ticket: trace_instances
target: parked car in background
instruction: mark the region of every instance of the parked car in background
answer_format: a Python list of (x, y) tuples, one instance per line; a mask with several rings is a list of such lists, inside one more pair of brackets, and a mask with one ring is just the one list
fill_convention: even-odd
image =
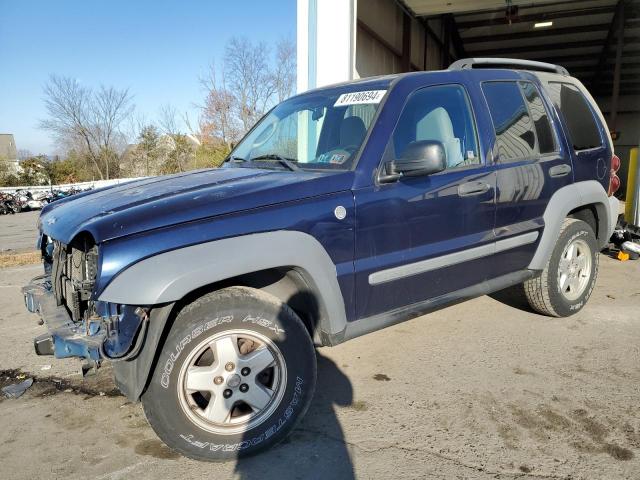
[(43, 316), (49, 331), (34, 340), (37, 354), (81, 357), (94, 362), (112, 361), (117, 386), (132, 400), (142, 400), (146, 417), (160, 438), (183, 455), (202, 460), (224, 460), (264, 450), (285, 438), (308, 408), (317, 382), (314, 345), (331, 346), (456, 302), (510, 287), (520, 289), (534, 309), (544, 315), (566, 317), (585, 307), (597, 280), (599, 250), (607, 243), (617, 219), (616, 170), (619, 165), (603, 116), (584, 86), (559, 66), (509, 59), (459, 60), (446, 71), (412, 73), (372, 78), (313, 90), (284, 101), (267, 114), (233, 150), (224, 167), (142, 180), (77, 195), (46, 205), (39, 219), (40, 243), (46, 274), (24, 288), (26, 308)]
[(32, 191), (25, 189), (18, 190), (13, 193), (4, 193), (0, 192), (0, 214), (17, 213), (24, 211), (38, 210), (47, 204), (63, 198), (67, 198), (73, 195), (87, 191), (92, 190), (92, 188), (85, 189), (71, 188), (64, 190), (36, 190)]

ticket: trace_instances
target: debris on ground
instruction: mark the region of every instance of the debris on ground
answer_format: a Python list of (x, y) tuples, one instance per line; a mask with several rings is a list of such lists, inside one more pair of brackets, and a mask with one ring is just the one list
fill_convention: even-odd
[(10, 398), (17, 398), (21, 396), (28, 388), (32, 386), (33, 382), (33, 378), (28, 378), (20, 383), (4, 386), (1, 390), (5, 397)]
[(625, 224), (616, 228), (610, 240), (613, 245), (609, 250), (612, 254), (613, 257), (621, 261), (636, 260), (640, 259), (640, 243), (638, 239), (637, 229), (633, 229), (630, 225)]
[(621, 261), (626, 261), (630, 259), (629, 254), (626, 253), (622, 251), (619, 251), (616, 258)]
[(629, 241), (625, 241), (621, 246), (621, 251), (629, 255), (630, 260), (635, 260), (639, 258), (640, 254), (640, 244), (635, 242)]

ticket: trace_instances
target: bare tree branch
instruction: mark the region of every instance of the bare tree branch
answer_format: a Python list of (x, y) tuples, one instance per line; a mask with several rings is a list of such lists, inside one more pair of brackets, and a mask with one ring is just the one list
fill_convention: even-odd
[(207, 76), (200, 81), (205, 93), (204, 103), (200, 107), (201, 113), (199, 122), (200, 134), (204, 138), (223, 143), (228, 148), (255, 124), (274, 103), (284, 100), (292, 94), (295, 81), (295, 46), (291, 40), (283, 39), (276, 45), (275, 60), (273, 67), (269, 60), (270, 50), (265, 43), (254, 44), (244, 38), (233, 38), (226, 44), (223, 67), (220, 73), (212, 61)]
[(288, 98), (293, 94), (296, 77), (296, 47), (294, 42), (290, 39), (282, 39), (277, 43), (276, 50), (276, 54), (274, 72), (274, 82), (278, 103)]
[(269, 49), (267, 45), (263, 43), (253, 44), (245, 38), (232, 38), (226, 46), (224, 59), (225, 73), (228, 80), (228, 89), (240, 108), (239, 116), (242, 122), (244, 131), (248, 130), (264, 113), (275, 91), (275, 87), (268, 63)]
[(119, 128), (133, 111), (132, 98), (127, 90), (118, 90), (112, 87), (102, 87), (96, 92), (82, 86), (74, 79), (52, 75), (43, 90), (45, 96), (44, 101), (48, 117), (40, 122), (40, 127), (51, 132), (59, 142), (68, 146), (72, 145), (88, 157), (101, 179), (110, 178), (112, 167), (117, 166), (117, 160), (124, 143), (124, 135)]
[(180, 130), (178, 126), (178, 114), (176, 108), (170, 104), (164, 104), (159, 108), (158, 122), (161, 129), (165, 134), (170, 135), (175, 135), (180, 133)]

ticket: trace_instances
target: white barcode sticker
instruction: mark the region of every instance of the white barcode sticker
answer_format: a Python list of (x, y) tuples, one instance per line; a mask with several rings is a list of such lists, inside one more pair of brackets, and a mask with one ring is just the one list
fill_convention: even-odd
[(334, 105), (336, 107), (361, 104), (376, 104), (380, 102), (386, 93), (386, 90), (373, 90), (369, 91), (364, 91), (345, 93), (339, 96)]

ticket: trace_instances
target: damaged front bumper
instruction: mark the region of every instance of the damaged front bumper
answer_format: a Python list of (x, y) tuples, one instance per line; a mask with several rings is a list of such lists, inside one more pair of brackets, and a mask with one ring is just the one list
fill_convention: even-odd
[(40, 315), (49, 332), (34, 338), (34, 347), (38, 355), (55, 355), (56, 358), (79, 357), (97, 361), (103, 359), (102, 351), (107, 335), (106, 331), (89, 322), (73, 322), (66, 308), (57, 304), (51, 283), (50, 275), (43, 275), (33, 279), (29, 284), (22, 289), (27, 310)]
[(34, 338), (34, 347), (38, 355), (54, 355), (58, 358), (77, 357), (95, 361), (107, 360), (116, 361), (133, 358), (139, 351), (143, 343), (148, 322), (148, 310), (139, 306), (119, 305), (106, 302), (90, 301), (91, 310), (76, 322), (65, 305), (59, 305), (54, 292), (50, 275), (46, 274), (35, 278), (22, 289), (27, 310), (39, 314), (49, 332)]

